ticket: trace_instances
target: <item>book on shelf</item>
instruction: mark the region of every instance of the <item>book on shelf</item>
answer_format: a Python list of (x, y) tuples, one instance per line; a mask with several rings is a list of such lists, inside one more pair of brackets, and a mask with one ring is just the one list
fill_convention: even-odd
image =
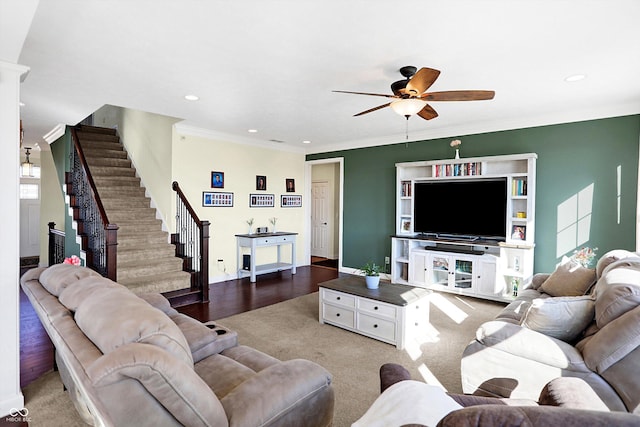
[(401, 196), (404, 197), (411, 197), (411, 181), (402, 181)]
[(437, 164), (433, 166), (433, 176), (436, 177), (467, 176), (472, 176), (481, 175), (481, 162), (462, 162), (464, 163), (442, 164)]
[(512, 195), (515, 196), (526, 196), (527, 194), (527, 182), (526, 178), (522, 177), (523, 178), (513, 178), (512, 185)]

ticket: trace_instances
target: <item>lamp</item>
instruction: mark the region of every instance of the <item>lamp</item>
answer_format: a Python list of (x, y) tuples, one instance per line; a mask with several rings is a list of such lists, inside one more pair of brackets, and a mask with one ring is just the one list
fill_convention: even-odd
[(30, 147), (25, 147), (26, 155), (26, 160), (21, 165), (20, 176), (23, 177), (33, 177), (35, 176), (34, 171), (34, 164), (30, 162)]
[(398, 114), (404, 116), (408, 119), (412, 115), (416, 114), (423, 109), (427, 102), (423, 100), (415, 98), (406, 98), (397, 100), (390, 103), (390, 107)]

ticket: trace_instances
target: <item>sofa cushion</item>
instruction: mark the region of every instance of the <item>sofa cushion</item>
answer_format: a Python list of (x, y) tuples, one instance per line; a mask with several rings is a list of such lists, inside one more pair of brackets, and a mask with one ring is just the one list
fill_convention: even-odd
[(607, 267), (605, 272), (602, 277), (598, 280), (594, 290), (594, 294), (596, 298), (595, 317), (598, 327), (602, 328), (609, 323), (622, 315), (640, 305), (640, 259), (638, 262), (625, 260), (621, 260), (613, 263)]
[(107, 293), (109, 288), (118, 288), (126, 291), (125, 287), (101, 276), (89, 276), (70, 284), (65, 288), (62, 291), (59, 296), (59, 302), (61, 303), (70, 310), (75, 312), (80, 304), (88, 297), (96, 293), (105, 290)]
[(178, 359), (193, 367), (193, 359), (186, 339), (176, 324), (166, 315), (126, 289), (122, 289), (114, 287), (86, 297), (77, 308), (75, 315), (75, 319), (79, 327), (85, 334), (103, 353), (107, 354), (125, 344), (135, 342), (152, 344), (164, 349)]
[(586, 268), (576, 263), (570, 261), (559, 265), (546, 281), (542, 284), (538, 290), (554, 297), (571, 296), (575, 296), (584, 295), (587, 290), (596, 282), (596, 275), (595, 270)]
[(619, 249), (615, 249), (617, 250), (612, 250), (606, 253), (599, 259), (597, 263), (596, 268), (597, 277), (600, 278), (603, 274), (604, 270), (611, 264), (616, 261), (627, 258), (634, 258), (638, 259), (638, 254), (630, 251)]
[(568, 342), (573, 340), (590, 324), (594, 317), (595, 303), (591, 296), (574, 296), (572, 297), (558, 297), (534, 299), (522, 321), (521, 325), (525, 327), (555, 338)]
[[(132, 387), (130, 378), (140, 383), (181, 425), (209, 427), (220, 426), (228, 426), (227, 417), (221, 404), (204, 381), (186, 364), (178, 363), (167, 353), (154, 346), (146, 344), (129, 343), (121, 346), (116, 350), (97, 359), (87, 370), (87, 374), (95, 387), (106, 389), (101, 391), (102, 396), (118, 395), (126, 399), (126, 394)], [(131, 419), (117, 425), (154, 425), (151, 421), (155, 414), (148, 414), (148, 418), (142, 421), (139, 419), (146, 414), (140, 413), (141, 409), (130, 407), (131, 403), (123, 403), (117, 415), (121, 417), (126, 416), (128, 410), (134, 409), (137, 418), (134, 423)], [(155, 413), (161, 408), (155, 407)]]
[(66, 264), (56, 264), (43, 271), (39, 278), (39, 280), (43, 287), (52, 294), (58, 297), (63, 290), (69, 285), (86, 277), (102, 277), (99, 273), (86, 267), (77, 266)]

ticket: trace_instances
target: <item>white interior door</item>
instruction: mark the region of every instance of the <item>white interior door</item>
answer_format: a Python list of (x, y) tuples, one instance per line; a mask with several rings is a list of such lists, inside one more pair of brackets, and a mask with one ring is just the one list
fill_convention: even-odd
[(311, 232), (311, 255), (315, 256), (328, 258), (330, 247), (330, 231), (332, 227), (330, 214), (331, 210), (331, 197), (329, 183), (325, 181), (312, 183)]

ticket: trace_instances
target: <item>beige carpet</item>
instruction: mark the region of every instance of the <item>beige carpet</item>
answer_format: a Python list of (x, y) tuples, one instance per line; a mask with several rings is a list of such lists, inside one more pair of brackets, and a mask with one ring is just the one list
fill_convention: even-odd
[[(333, 373), (336, 396), (334, 427), (347, 427), (362, 415), (379, 394), (378, 368), (386, 362), (400, 363), (409, 369), (415, 379), (421, 379), (432, 384), (440, 384), (448, 391), (461, 393), (460, 378), (460, 356), (465, 346), (473, 337), (476, 329), (483, 322), (492, 318), (503, 308), (504, 304), (434, 292), (430, 309), (431, 328), (426, 331), (421, 343), (413, 343), (404, 350), (398, 350), (393, 346), (328, 325), (318, 324), (318, 294), (314, 293), (274, 305), (220, 320), (219, 323), (238, 332), (240, 343), (251, 346), (281, 359), (305, 358), (317, 362)], [(30, 410), (31, 427), (46, 426), (68, 426), (81, 425), (71, 403), (62, 390), (57, 373), (50, 373), (25, 388), (26, 407)]]

